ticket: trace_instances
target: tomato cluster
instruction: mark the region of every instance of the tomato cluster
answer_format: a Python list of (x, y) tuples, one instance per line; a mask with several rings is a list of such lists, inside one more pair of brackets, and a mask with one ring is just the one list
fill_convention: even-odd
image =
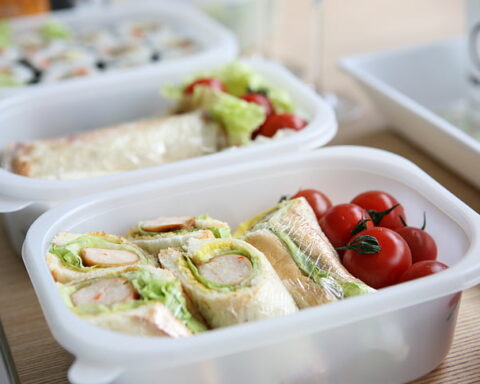
[(304, 196), (312, 208), (319, 222), (321, 228), (332, 244), (338, 251), (344, 265), (350, 273), (374, 288), (381, 288), (436, 273), (446, 269), (446, 265), (437, 261), (437, 247), (435, 241), (425, 230), (425, 216), (422, 228), (407, 226), (404, 207), (389, 193), (382, 191), (368, 191), (355, 196), (350, 203), (333, 205), (328, 197), (321, 192), (313, 189), (306, 189), (296, 193), (292, 198)]
[[(259, 135), (267, 137), (272, 137), (281, 129), (288, 129), (298, 131), (304, 128), (307, 124), (304, 120), (294, 114), (286, 113), (276, 113), (272, 104), (265, 92), (259, 91), (249, 91), (240, 98), (246, 102), (258, 104), (263, 107), (266, 113), (266, 121), (252, 133), (252, 139), (255, 139)], [(200, 78), (189, 84), (183, 91), (185, 95), (191, 95), (193, 92), (196, 86), (205, 86), (221, 92), (227, 92), (226, 88), (220, 80), (215, 78)]]

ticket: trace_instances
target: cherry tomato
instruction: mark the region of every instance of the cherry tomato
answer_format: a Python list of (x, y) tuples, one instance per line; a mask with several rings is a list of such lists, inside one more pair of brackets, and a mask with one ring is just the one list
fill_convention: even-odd
[(364, 238), (359, 237), (367, 235), (376, 239), (380, 248), (378, 252), (367, 254), (361, 254), (351, 249), (345, 251), (343, 258), (343, 263), (349, 272), (353, 275), (372, 287), (377, 289), (392, 285), (397, 283), (402, 275), (411, 265), (411, 254), (408, 245), (402, 237), (397, 233), (387, 228), (379, 227), (375, 227), (363, 231), (356, 235), (349, 243), (349, 248), (356, 244), (355, 243)]
[(327, 210), (333, 206), (330, 200), (326, 195), (319, 191), (314, 189), (304, 189), (306, 190), (301, 190), (291, 197), (292, 199), (300, 197), (304, 197), (312, 208), (318, 221), (320, 220)]
[[(319, 223), (324, 233), (335, 248), (346, 245), (353, 236), (352, 232), (360, 221), (370, 219), (370, 218), (366, 210), (354, 204), (347, 204), (349, 203), (336, 205), (328, 209), (320, 220)], [(373, 228), (373, 224), (370, 220), (365, 222), (365, 228)]]
[(194, 81), (190, 84), (184, 89), (184, 94), (189, 95), (193, 93), (194, 89), (197, 85), (200, 85), (224, 92), (226, 92), (226, 89), (222, 82), (218, 79), (214, 78), (202, 78)]
[(448, 266), (440, 262), (432, 260), (426, 260), (424, 261), (420, 261), (415, 263), (404, 272), (400, 278), (399, 282), (404, 282), (412, 280), (433, 274), (446, 270)]
[[(359, 205), (368, 211), (373, 210), (377, 212), (382, 212), (387, 210), (398, 204), (398, 201), (391, 195), (382, 191), (367, 191), (356, 196), (351, 202), (351, 203)], [(398, 206), (376, 223), (374, 223), (378, 226), (384, 227), (395, 230), (404, 226), (400, 218), (400, 215), (406, 222), (406, 216), (402, 205), (398, 205)], [(375, 215), (369, 212), (375, 222)]]
[(265, 108), (266, 116), (267, 116), (271, 115), (273, 111), (273, 107), (269, 99), (264, 95), (260, 93), (249, 93), (245, 95), (240, 98), (246, 101), (257, 104)]
[(298, 131), (304, 128), (307, 124), (304, 120), (297, 116), (296, 115), (284, 113), (285, 114), (271, 114), (267, 119), (264, 124), (260, 127), (257, 134), (259, 134), (268, 137), (273, 137), (278, 130), (283, 129), (290, 129)]
[(395, 231), (406, 241), (409, 246), (412, 256), (412, 262), (415, 263), (420, 261), (429, 260), (436, 260), (437, 256), (437, 247), (434, 239), (427, 232), (422, 229), (413, 227), (406, 226), (398, 229)]

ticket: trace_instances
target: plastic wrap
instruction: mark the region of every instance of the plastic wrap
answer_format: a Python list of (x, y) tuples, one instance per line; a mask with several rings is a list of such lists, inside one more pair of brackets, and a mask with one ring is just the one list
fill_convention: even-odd
[(313, 211), (304, 197), (283, 202), (266, 212), (242, 224), (235, 235), (241, 237), (264, 253), (294, 299), (299, 308), (303, 308), (336, 301), (347, 297), (375, 291), (354, 277), (343, 267), (335, 250), (320, 228)]
[(207, 120), (200, 111), (187, 114), (170, 116), (165, 118), (153, 118), (129, 123), (125, 123), (110, 127), (61, 138), (40, 140), (12, 145), (6, 152), (7, 167), (14, 173), (35, 178), (64, 180), (99, 176), (124, 171), (153, 166), (213, 153), (219, 150), (221, 130), (217, 124)]
[(264, 255), (252, 246), (244, 241), (232, 239), (222, 239), (202, 240), (192, 239), (183, 250), (172, 248), (160, 251), (159, 256), (160, 264), (171, 271), (181, 282), (186, 292), (211, 329), (293, 313), (298, 310), (293, 300)]
[[(76, 280), (82, 280), (88, 278), (92, 278), (107, 273), (113, 273), (126, 267), (124, 266), (145, 265), (155, 265), (155, 260), (149, 255), (144, 252), (140, 248), (121, 237), (103, 233), (74, 234), (65, 232), (61, 232), (55, 236), (51, 243), (50, 248), (46, 256), (46, 261), (52, 275), (57, 282), (64, 283)], [(128, 253), (122, 253), (123, 262), (111, 262), (107, 264), (104, 259), (102, 265), (91, 263), (87, 266), (88, 261), (85, 260), (85, 253), (82, 253), (84, 248), (94, 248), (104, 250), (120, 250)], [(130, 259), (125, 260), (125, 255), (130, 256)]]
[(127, 268), (119, 272), (81, 281), (58, 286), (61, 293), (68, 307), (75, 313), (94, 325), (111, 330), (130, 334), (150, 336), (185, 337), (206, 330), (204, 323), (193, 316), (188, 309), (186, 299), (183, 295), (180, 283), (170, 272), (157, 268), (145, 266), (141, 268)]
[(184, 217), (163, 217), (152, 220), (140, 222), (127, 233), (126, 237), (131, 241), (146, 251), (153, 255), (157, 255), (160, 250), (171, 247), (177, 248), (187, 244), (190, 238), (195, 238), (200, 239), (230, 237), (230, 228), (227, 223), (212, 218), (206, 215)]

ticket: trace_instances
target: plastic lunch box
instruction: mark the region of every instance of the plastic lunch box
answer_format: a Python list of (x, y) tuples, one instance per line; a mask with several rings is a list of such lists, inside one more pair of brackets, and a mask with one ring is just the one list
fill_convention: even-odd
[[(0, 212), (7, 212), (4, 217), (8, 234), (18, 252), (30, 224), (42, 213), (60, 201), (73, 197), (153, 180), (160, 180), (174, 176), (223, 166), (295, 151), (312, 149), (327, 143), (336, 133), (336, 123), (334, 113), (314, 92), (281, 66), (274, 63), (260, 60), (249, 60), (250, 65), (268, 80), (289, 92), (308, 117), (309, 126), (294, 135), (266, 143), (252, 145), (247, 147), (229, 150), (206, 156), (164, 165), (89, 179), (63, 181), (32, 179), (0, 169)], [(13, 141), (31, 140), (43, 137), (54, 137), (165, 112), (172, 105), (160, 96), (160, 90), (163, 85), (182, 81), (191, 74), (221, 64), (209, 62), (200, 64), (167, 66), (155, 73), (139, 71), (119, 80), (115, 76), (108, 79), (71, 83), (61, 86), (32, 91), (0, 102), (0, 148)]]
[[(130, 74), (140, 72), (146, 73), (158, 71), (167, 66), (175, 66), (179, 64), (188, 64), (193, 65), (205, 62), (214, 63), (232, 59), (237, 53), (237, 44), (231, 32), (218, 23), (186, 4), (177, 4), (173, 5), (168, 1), (148, 1), (142, 1), (141, 7), (135, 4), (129, 5), (125, 4), (121, 5), (108, 6), (108, 12), (104, 11), (100, 6), (82, 7), (70, 10), (57, 11), (48, 14), (12, 19), (11, 23), (13, 34), (36, 28), (52, 18), (68, 25), (74, 30), (90, 27), (107, 25), (127, 19), (136, 18), (155, 18), (172, 26), (198, 41), (202, 49), (198, 52), (181, 58), (158, 62), (135, 68), (103, 73), (94, 76), (96, 80), (112, 77), (124, 81)], [(0, 98), (40, 88), (53, 86), (42, 84), (37, 84), (23, 87), (0, 87)], [(90, 81), (92, 77), (88, 77), (68, 80), (66, 83)], [(65, 82), (60, 82), (56, 84), (65, 84)]]
[[(396, 155), (376, 149), (344, 146), (290, 154), (171, 178), (100, 193), (61, 204), (41, 216), (30, 228), (23, 247), (23, 258), (50, 328), (57, 341), (77, 358), (69, 371), (69, 379), (73, 384), (126, 383), (284, 383), (288, 384), (323, 383), (403, 383), (414, 379), (434, 369), (447, 354), (452, 341), (458, 310), (459, 292), (480, 282), (480, 217), (458, 199), (412, 163)], [(348, 201), (357, 193), (374, 188), (390, 191), (403, 203), (410, 223), (420, 223), (425, 210), (429, 219), (429, 231), (437, 241), (440, 261), (450, 265), (449, 269), (439, 274), (383, 289), (374, 293), (304, 310), (297, 314), (211, 331), (185, 339), (142, 338), (115, 333), (91, 326), (70, 312), (62, 301), (43, 258), (50, 240), (59, 231), (85, 232), (101, 230), (121, 234), (134, 222), (157, 215), (190, 215), (206, 213), (227, 221), (233, 226), (275, 204), (279, 197), (297, 190), (301, 186), (321, 189), (337, 203)]]

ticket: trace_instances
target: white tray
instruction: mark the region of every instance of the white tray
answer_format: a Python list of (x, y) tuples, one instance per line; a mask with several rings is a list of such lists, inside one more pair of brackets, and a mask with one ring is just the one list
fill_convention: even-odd
[(14, 34), (41, 26), (47, 20), (55, 19), (69, 26), (73, 30), (96, 26), (109, 25), (126, 19), (145, 18), (153, 18), (164, 22), (191, 37), (198, 42), (201, 48), (198, 52), (179, 58), (160, 61), (135, 68), (104, 72), (82, 78), (71, 79), (50, 84), (36, 84), (19, 87), (0, 87), (0, 98), (9, 96), (39, 88), (60, 86), (65, 83), (98, 81), (105, 78), (114, 78), (121, 82), (128, 74), (140, 72), (147, 73), (155, 73), (165, 68), (181, 65), (192, 65), (206, 63), (214, 64), (231, 60), (236, 56), (238, 49), (236, 41), (232, 33), (220, 24), (194, 8), (185, 4), (177, 2), (174, 7), (168, 0), (143, 0), (137, 4), (119, 4), (106, 7), (100, 6), (82, 7), (33, 16), (17, 18), (9, 20)]
[(466, 71), (467, 67), (467, 50), (463, 37), (434, 44), (417, 47), (349, 57), (341, 60), (341, 67), (356, 79), (385, 115), (393, 128), (420, 146), (432, 156), (451, 168), (475, 185), (480, 188), (480, 173), (478, 167), (480, 163), (480, 142), (435, 113), (440, 109), (453, 104), (467, 95)]
[[(210, 155), (158, 166), (88, 179), (59, 181), (28, 178), (0, 169), (0, 212), (12, 212), (5, 215), (6, 229), (15, 247), (19, 251), (28, 227), (39, 215), (58, 202), (73, 197), (153, 180), (163, 180), (170, 177), (223, 166), (230, 164), (238, 164), (254, 159), (264, 159), (286, 153), (309, 150), (325, 144), (335, 135), (337, 126), (333, 111), (320, 97), (280, 65), (262, 60), (245, 61), (256, 71), (264, 76), (268, 81), (289, 92), (295, 103), (307, 116), (309, 123), (303, 130), (287, 137), (260, 144), (228, 150)], [(0, 101), (0, 149), (10, 142), (60, 136), (161, 113), (170, 107), (172, 103), (159, 96), (162, 85), (181, 82), (189, 75), (207, 68), (218, 67), (217, 63), (196, 63), (189, 65), (169, 67), (157, 72), (135, 72), (122, 79), (110, 78), (102, 81), (66, 83), (62, 86), (36, 90)]]
[[(56, 340), (77, 358), (68, 374), (73, 384), (126, 383), (225, 383), (234, 384), (257, 383), (356, 383), (405, 383), (432, 371), (446, 356), (452, 341), (458, 310), (456, 293), (480, 282), (480, 217), (463, 203), (412, 163), (388, 152), (364, 147), (332, 147), (301, 154), (294, 154), (217, 169), (97, 194), (61, 204), (43, 215), (30, 227), (23, 248), (23, 258), (49, 326)], [(437, 241), (440, 260), (450, 266), (448, 270), (436, 275), (383, 289), (375, 293), (305, 310), (292, 315), (211, 331), (185, 339), (166, 339), (128, 336), (93, 327), (69, 311), (61, 299), (45, 261), (45, 255), (52, 237), (59, 231), (85, 232), (97, 230), (123, 234), (134, 222), (158, 215), (193, 215), (206, 213), (227, 221), (233, 226), (275, 204), (280, 196), (296, 191), (301, 186), (321, 189), (337, 203), (348, 201), (359, 192), (371, 189), (390, 191), (402, 202), (412, 223), (420, 223), (425, 210), (429, 220), (428, 230)]]

